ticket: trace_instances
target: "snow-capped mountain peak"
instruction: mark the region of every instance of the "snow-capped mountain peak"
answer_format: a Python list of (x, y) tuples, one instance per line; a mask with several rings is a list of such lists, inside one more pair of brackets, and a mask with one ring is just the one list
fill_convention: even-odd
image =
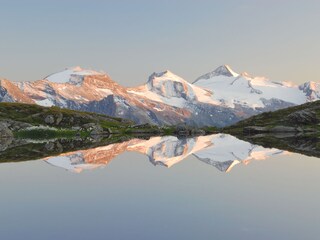
[(167, 71), (162, 72), (158, 73), (154, 73), (150, 76), (148, 81), (146, 85), (147, 89), (164, 97), (181, 97), (186, 98), (188, 95), (190, 98), (194, 98), (194, 93), (193, 95), (192, 89), (190, 85), (187, 81), (171, 72), (167, 70)]
[(167, 70), (167, 71), (152, 74), (145, 85), (135, 88), (131, 88), (128, 92), (142, 96), (156, 102), (163, 103), (167, 104), (171, 106), (182, 108), (186, 107), (188, 103), (193, 103), (197, 101), (212, 104), (216, 104), (211, 98), (212, 93), (208, 90), (203, 89), (193, 85), (182, 78), (171, 72)]
[(84, 77), (84, 76), (88, 76), (105, 75), (105, 73), (95, 71), (81, 68), (82, 67), (77, 66), (75, 67), (71, 67), (59, 72), (51, 74), (44, 78), (50, 82), (57, 83), (67, 83), (78, 84), (82, 82)]
[(149, 76), (148, 83), (156, 81), (167, 81), (167, 80), (179, 82), (187, 83), (187, 81), (170, 71), (168, 70), (165, 71), (157, 73), (155, 72)]
[(277, 82), (261, 77), (253, 77), (246, 73), (237, 74), (226, 64), (213, 71), (202, 76), (193, 84), (187, 81), (168, 70), (152, 74), (146, 83), (140, 86), (128, 88), (122, 86), (113, 81), (109, 76), (104, 73), (78, 67), (68, 68), (60, 72), (52, 74), (41, 80), (32, 82), (13, 82), (6, 80), (0, 80), (0, 102), (17, 102), (34, 103), (44, 106), (56, 106), (78, 110), (96, 112), (118, 117), (130, 119), (138, 123), (148, 123), (162, 125), (175, 125), (183, 123), (198, 126), (226, 126), (245, 118), (266, 111), (271, 111), (320, 99), (320, 83), (308, 82), (299, 86), (285, 82)]
[(228, 65), (223, 65), (221, 66), (220, 66), (213, 71), (216, 75), (217, 76), (222, 76), (220, 75), (231, 77), (237, 77), (239, 74), (232, 70), (230, 66)]
[(224, 65), (220, 66), (213, 71), (203, 75), (196, 79), (193, 83), (195, 83), (200, 80), (206, 79), (210, 79), (214, 77), (220, 77), (218, 76), (227, 77), (238, 77), (239, 75), (239, 74), (232, 70), (230, 66), (228, 65)]
[(271, 81), (264, 77), (253, 77), (245, 72), (241, 74), (234, 73), (230, 74), (225, 71), (232, 71), (230, 67), (222, 66), (213, 71), (198, 78), (193, 84), (197, 86), (209, 90), (213, 92), (214, 100), (219, 101), (225, 106), (232, 108), (243, 108), (256, 110), (258, 109), (273, 110), (304, 103), (305, 102), (307, 93), (303, 93), (297, 86), (289, 83)]

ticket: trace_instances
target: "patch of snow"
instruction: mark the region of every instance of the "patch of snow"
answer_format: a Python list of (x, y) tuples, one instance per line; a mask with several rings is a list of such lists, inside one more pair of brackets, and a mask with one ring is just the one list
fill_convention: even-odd
[(193, 153), (198, 151), (211, 145), (210, 137), (209, 139), (208, 136), (202, 136), (195, 138), (183, 139), (179, 139), (174, 136), (166, 136), (162, 137), (154, 137), (148, 140), (140, 142), (139, 143), (130, 145), (127, 150), (130, 151), (138, 151), (148, 156), (151, 162), (155, 164), (159, 164), (163, 166), (170, 167), (179, 162), (183, 160), (189, 156)]
[(96, 89), (96, 91), (103, 94), (107, 96), (110, 95), (114, 94), (113, 93), (110, 89), (101, 88), (97, 88), (99, 89)]
[(41, 105), (39, 106), (49, 107), (54, 106), (54, 103), (49, 99), (45, 99), (43, 100), (34, 100), (36, 104)]
[(84, 170), (88, 170), (95, 169), (99, 167), (103, 166), (103, 164), (89, 164), (85, 163), (84, 156), (80, 153), (75, 153), (75, 154), (63, 156), (58, 156), (49, 158), (45, 160), (48, 163), (54, 166), (62, 168), (72, 172), (79, 173), (83, 171)]
[(104, 75), (104, 73), (98, 72), (91, 70), (82, 69), (81, 67), (75, 67), (71, 68), (68, 68), (63, 71), (52, 74), (44, 78), (51, 82), (56, 83), (73, 83), (74, 85), (78, 85), (82, 83), (83, 77), (83, 76), (96, 75)]
[(154, 73), (150, 76), (148, 81), (146, 85), (142, 87), (133, 88), (127, 92), (130, 93), (145, 97), (153, 101), (164, 103), (168, 105), (180, 108), (186, 107), (186, 104), (190, 102), (195, 102), (197, 101), (209, 104), (218, 105), (216, 104), (220, 104), (212, 98), (212, 92), (208, 90), (201, 88), (191, 84), (182, 78), (176, 75), (169, 71), (158, 73)]
[[(200, 150), (193, 154), (199, 159), (215, 166), (219, 163), (230, 163), (236, 161), (235, 164), (242, 163), (246, 164), (253, 160), (264, 160), (274, 155), (281, 154), (287, 154), (287, 152), (273, 148), (265, 148), (261, 146), (254, 145), (248, 142), (243, 141), (236, 138), (230, 135), (224, 134), (218, 134), (214, 135), (211, 135), (211, 139), (212, 145), (206, 148)], [(234, 164), (230, 164), (232, 165), (227, 165), (226, 171), (230, 171)]]
[(234, 108), (236, 104), (247, 106), (252, 108), (265, 107), (264, 100), (278, 99), (288, 103), (297, 104), (302, 104), (307, 101), (305, 95), (299, 90), (298, 86), (287, 83), (276, 83), (260, 77), (258, 78), (248, 78), (241, 75), (237, 77), (219, 76), (214, 76), (210, 78), (204, 79), (199, 78), (195, 83), (195, 85), (213, 92), (213, 101), (220, 101), (225, 106), (232, 108)]

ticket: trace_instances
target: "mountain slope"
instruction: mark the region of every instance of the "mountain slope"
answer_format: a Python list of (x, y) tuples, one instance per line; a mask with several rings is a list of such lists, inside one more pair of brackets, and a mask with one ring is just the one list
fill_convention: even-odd
[(4, 79), (0, 79), (0, 102), (14, 102), (31, 103), (29, 104), (35, 103), (32, 98), (31, 98), (26, 94), (18, 88), (16, 84), (8, 80)]

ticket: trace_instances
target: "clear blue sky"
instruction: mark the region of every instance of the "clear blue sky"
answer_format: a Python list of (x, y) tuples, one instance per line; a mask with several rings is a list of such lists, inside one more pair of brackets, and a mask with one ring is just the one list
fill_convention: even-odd
[(168, 69), (190, 81), (222, 64), (229, 64), (238, 72), (246, 71), (254, 75), (266, 76), (275, 80), (289, 80), (299, 83), (306, 81), (320, 81), (320, 0), (303, 0), (226, 0), (222, 1), (208, 0), (163, 0), (159, 1), (147, 0), (117, 0), (111, 1), (85, 0), (26, 1), (0, 0), (0, 76), (14, 80), (35, 80), (66, 67), (79, 65), (83, 67), (106, 71), (115, 80), (124, 85), (132, 86), (144, 83), (151, 73)]

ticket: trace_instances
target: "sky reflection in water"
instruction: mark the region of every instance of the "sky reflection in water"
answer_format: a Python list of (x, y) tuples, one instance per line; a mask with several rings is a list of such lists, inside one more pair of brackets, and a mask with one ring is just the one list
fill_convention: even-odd
[[(213, 135), (191, 139), (178, 139), (174, 137), (154, 138), (147, 140), (135, 139), (123, 143), (65, 154), (43, 160), (18, 163), (0, 164), (1, 198), (0, 239), (184, 239), (317, 239), (319, 235), (320, 210), (318, 206), (320, 195), (317, 190), (320, 177), (318, 173), (320, 160), (275, 149), (266, 149), (237, 139), (228, 135)], [(44, 161), (61, 168), (49, 167)]]

